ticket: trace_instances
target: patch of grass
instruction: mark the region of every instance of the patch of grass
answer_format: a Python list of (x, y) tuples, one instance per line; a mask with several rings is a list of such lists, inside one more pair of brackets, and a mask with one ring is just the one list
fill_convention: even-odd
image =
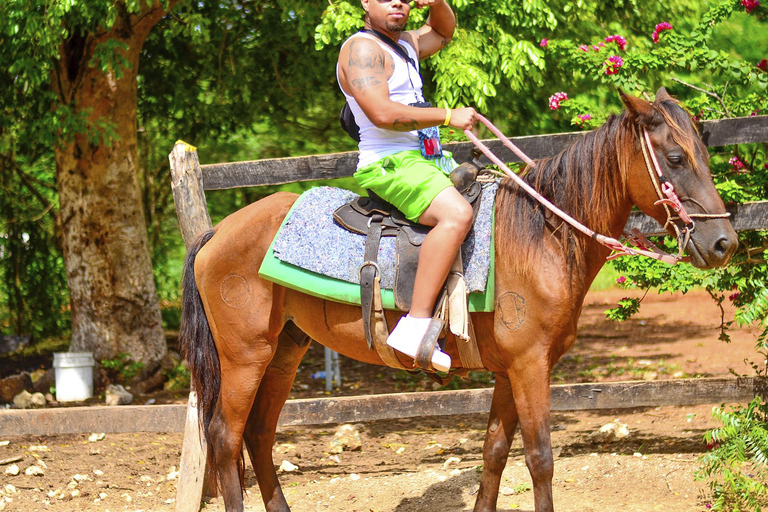
[(601, 291), (610, 289), (619, 288), (615, 280), (621, 275), (610, 263), (603, 266), (590, 287), (590, 291)]

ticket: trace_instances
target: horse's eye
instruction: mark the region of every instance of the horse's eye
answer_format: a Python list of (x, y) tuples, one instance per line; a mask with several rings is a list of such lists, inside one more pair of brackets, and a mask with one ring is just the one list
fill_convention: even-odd
[(680, 155), (676, 154), (672, 154), (667, 156), (667, 159), (669, 163), (675, 165), (679, 165), (683, 163), (684, 159), (684, 157)]

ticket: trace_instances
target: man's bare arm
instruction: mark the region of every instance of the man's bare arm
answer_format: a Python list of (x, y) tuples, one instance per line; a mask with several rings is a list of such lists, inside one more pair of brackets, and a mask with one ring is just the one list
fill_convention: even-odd
[[(339, 73), (343, 89), (354, 97), (365, 114), (376, 127), (397, 131), (409, 131), (443, 124), (447, 114), (444, 108), (419, 108), (401, 104), (390, 99), (387, 81), (386, 61), (387, 57), (383, 49), (376, 42), (364, 37), (360, 37), (352, 40), (342, 51), (339, 58)], [(451, 126), (463, 128), (474, 124), (474, 109), (457, 109), (452, 111)]]
[(456, 24), (455, 16), (452, 10), (445, 0), (414, 0), (414, 7), (419, 8), (429, 7), (430, 11), (429, 16), (424, 26), (414, 31), (409, 32), (412, 36), (418, 49), (419, 59), (422, 60), (436, 53), (448, 44), (452, 39), (455, 30)]

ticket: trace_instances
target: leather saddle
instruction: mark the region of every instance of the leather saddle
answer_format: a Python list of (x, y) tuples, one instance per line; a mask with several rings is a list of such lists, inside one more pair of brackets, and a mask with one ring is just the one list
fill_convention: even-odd
[[(396, 307), (402, 311), (410, 310), (411, 301), (421, 245), (431, 227), (411, 222), (395, 207), (369, 191), (369, 197), (360, 197), (338, 208), (333, 215), (337, 224), (352, 232), (366, 235), (364, 262), (360, 269), (361, 301), (366, 338), (371, 349), (375, 348), (390, 367), (404, 368), (389, 349), (384, 355), (381, 345), (386, 346), (385, 342), (388, 332), (381, 302), (377, 257), (381, 236), (396, 236), (396, 253), (394, 294)], [(472, 206), (475, 217), (479, 208), (482, 186), (475, 180), (483, 165), (475, 158), (470, 162), (465, 162), (453, 170), (450, 176), (452, 183)], [(460, 255), (451, 273), (461, 275), (464, 268), (455, 268), (461, 262)], [(446, 289), (438, 298), (437, 310), (446, 297)]]

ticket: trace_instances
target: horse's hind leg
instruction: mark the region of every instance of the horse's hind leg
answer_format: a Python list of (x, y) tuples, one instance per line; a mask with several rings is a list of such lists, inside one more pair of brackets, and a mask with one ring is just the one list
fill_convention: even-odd
[(475, 503), (474, 512), (495, 512), (502, 473), (505, 467), (518, 420), (510, 383), (506, 375), (497, 372), (496, 376), (488, 426), (483, 447), (483, 458), (484, 464), (477, 498)]
[(227, 512), (243, 511), (242, 483), (244, 478), (244, 462), (242, 448), (242, 437), (249, 413), (264, 373), (273, 356), (276, 342), (268, 340), (262, 335), (247, 339), (229, 335), (219, 349), (221, 365), (221, 384), (219, 397), (209, 427), (209, 439), (224, 501)]
[(293, 324), (289, 322), (279, 336), (276, 352), (265, 372), (251, 410), (243, 435), (267, 512), (290, 512), (277, 478), (272, 457), (272, 449), (274, 442), (278, 418), (282, 408), (289, 395), (299, 363), (309, 347), (310, 339)]

